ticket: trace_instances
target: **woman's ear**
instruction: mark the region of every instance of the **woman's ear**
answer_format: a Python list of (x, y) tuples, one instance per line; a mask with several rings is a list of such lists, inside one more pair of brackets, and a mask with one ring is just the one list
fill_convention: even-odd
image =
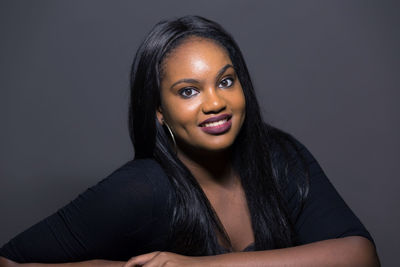
[(164, 121), (161, 107), (160, 105), (156, 110), (156, 115), (158, 120), (161, 125), (163, 125), (163, 119)]

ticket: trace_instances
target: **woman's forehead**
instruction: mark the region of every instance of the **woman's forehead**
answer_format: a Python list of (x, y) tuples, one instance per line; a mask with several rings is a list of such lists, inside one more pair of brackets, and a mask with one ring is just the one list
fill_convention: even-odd
[(217, 71), (227, 64), (233, 65), (226, 50), (216, 42), (208, 39), (203, 38), (193, 37), (183, 42), (172, 51), (165, 60), (163, 66), (164, 77), (169, 76), (191, 75)]

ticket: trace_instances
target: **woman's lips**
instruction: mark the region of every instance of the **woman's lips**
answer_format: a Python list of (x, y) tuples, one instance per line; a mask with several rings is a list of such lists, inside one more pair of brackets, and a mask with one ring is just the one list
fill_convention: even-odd
[(210, 122), (206, 123), (202, 123), (200, 126), (201, 130), (209, 134), (221, 134), (226, 132), (230, 129), (232, 125), (231, 116), (225, 116), (225, 117), (217, 121)]

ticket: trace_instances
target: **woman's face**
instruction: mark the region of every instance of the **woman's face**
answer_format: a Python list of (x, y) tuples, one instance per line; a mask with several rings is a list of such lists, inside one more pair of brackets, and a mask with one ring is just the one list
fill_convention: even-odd
[(179, 153), (184, 147), (201, 151), (221, 151), (230, 147), (238, 134), (245, 118), (245, 99), (241, 85), (228, 54), (225, 49), (214, 42), (207, 39), (193, 37), (185, 41), (172, 51), (163, 62), (163, 77), (161, 83), (161, 105), (157, 111), (158, 120), (163, 124), (163, 120), (169, 125), (176, 138)]

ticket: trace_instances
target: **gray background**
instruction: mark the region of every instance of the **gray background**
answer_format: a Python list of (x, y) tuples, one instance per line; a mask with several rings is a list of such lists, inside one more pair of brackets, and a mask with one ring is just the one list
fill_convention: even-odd
[(0, 6), (0, 243), (4, 243), (13, 236), (66, 204), (78, 194), (110, 173), (132, 157), (132, 150), (126, 125), (129, 68), (138, 45), (153, 25), (161, 19), (188, 14), (199, 14), (220, 22), (237, 40), (246, 58), (267, 121), (293, 134), (310, 149), (342, 196), (368, 228), (375, 239), (383, 266), (396, 266), (398, 262), (399, 232), (399, 197), (397, 192), (400, 185), (398, 172), (399, 154), (399, 58), (399, 5), (392, 1), (196, 1), (104, 1), (3, 1)]

